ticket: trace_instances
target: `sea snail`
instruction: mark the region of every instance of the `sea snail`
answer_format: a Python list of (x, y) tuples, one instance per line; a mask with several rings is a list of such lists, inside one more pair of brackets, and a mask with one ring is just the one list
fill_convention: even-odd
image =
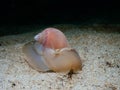
[(75, 49), (71, 48), (64, 34), (59, 30), (55, 28), (46, 28), (46, 29), (41, 32), (42, 33), (37, 34), (34, 38), (35, 40), (24, 45), (23, 48), (23, 53), (25, 54), (27, 62), (28, 62), (30, 66), (31, 66), (35, 69), (39, 71), (45, 72), (49, 71), (60, 72), (70, 72), (71, 70), (75, 72), (75, 71), (82, 70), (82, 62), (79, 55)]

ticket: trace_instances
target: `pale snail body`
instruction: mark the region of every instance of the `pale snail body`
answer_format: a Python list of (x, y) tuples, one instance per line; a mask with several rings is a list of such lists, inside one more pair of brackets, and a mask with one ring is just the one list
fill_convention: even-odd
[(49, 28), (45, 29), (45, 30), (34, 37), (35, 41), (36, 42), (30, 43), (25, 44), (23, 48), (23, 52), (24, 52), (27, 58), (27, 62), (35, 69), (39, 71), (46, 72), (46, 71), (63, 72), (69, 72), (70, 70), (77, 71), (82, 69), (82, 63), (80, 57), (76, 51), (70, 47), (67, 40), (65, 36), (62, 32), (57, 29), (53, 28)]

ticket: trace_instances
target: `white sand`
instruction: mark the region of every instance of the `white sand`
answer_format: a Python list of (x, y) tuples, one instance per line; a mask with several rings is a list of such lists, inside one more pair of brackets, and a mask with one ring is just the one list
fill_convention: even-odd
[(65, 75), (58, 73), (46, 73), (38, 72), (30, 67), (29, 67), (28, 63), (26, 63), (24, 54), (22, 52), (22, 46), (27, 42), (32, 40), (34, 35), (38, 33), (36, 32), (23, 34), (19, 35), (15, 35), (0, 37), (0, 45), (1, 43), (0, 50), (0, 90), (120, 90), (120, 33), (108, 33), (93, 31), (91, 27), (90, 29), (92, 30), (87, 31), (87, 29), (85, 30), (78, 28), (69, 28), (69, 31), (67, 30), (64, 32), (68, 39), (72, 47), (73, 47), (77, 50), (83, 61), (83, 70), (78, 72), (78, 74), (74, 74), (72, 78), (73, 79), (70, 79)]

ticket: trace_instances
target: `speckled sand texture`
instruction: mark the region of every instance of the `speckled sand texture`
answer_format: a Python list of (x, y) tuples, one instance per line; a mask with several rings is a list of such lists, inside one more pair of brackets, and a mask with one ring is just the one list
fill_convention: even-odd
[(93, 28), (85, 28), (87, 29), (81, 28), (67, 28), (70, 30), (65, 30), (65, 35), (66, 35), (71, 46), (75, 48), (78, 52), (83, 62), (83, 70), (78, 72), (78, 73), (73, 75), (72, 79), (69, 79), (66, 74), (58, 73), (46, 73), (38, 72), (30, 67), (29, 67), (28, 63), (26, 63), (24, 54), (22, 52), (22, 46), (27, 42), (33, 40), (33, 36), (42, 30), (40, 30), (37, 32), (23, 34), (19, 35), (15, 35), (0, 37), (0, 86), (0, 90), (120, 90), (120, 33), (112, 32), (104, 32), (94, 31)]

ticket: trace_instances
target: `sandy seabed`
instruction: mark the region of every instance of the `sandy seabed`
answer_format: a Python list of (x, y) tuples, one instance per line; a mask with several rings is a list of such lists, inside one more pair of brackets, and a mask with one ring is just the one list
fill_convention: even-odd
[[(42, 30), (39, 30), (35, 32), (28, 33), (16, 35), (12, 35), (0, 37), (0, 90), (120, 90), (120, 33), (112, 32), (100, 32), (92, 29), (96, 29), (94, 28), (76, 28), (78, 27), (69, 28), (63, 27), (64, 34), (66, 35), (71, 46), (77, 50), (82, 60), (83, 64), (83, 66), (82, 71), (78, 71), (78, 73), (77, 74), (73, 74), (72, 79), (68, 78), (67, 75), (60, 73), (45, 73), (39, 72), (31, 68), (26, 61), (25, 58), (24, 54), (22, 52), (22, 47), (25, 43), (30, 41), (33, 40), (34, 35), (35, 35)], [(101, 29), (102, 31), (102, 28), (98, 28)]]

